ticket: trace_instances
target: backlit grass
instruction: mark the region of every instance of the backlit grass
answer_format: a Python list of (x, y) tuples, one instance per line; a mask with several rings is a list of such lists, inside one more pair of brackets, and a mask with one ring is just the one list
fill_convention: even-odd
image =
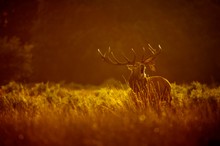
[(43, 146), (49, 145), (68, 146), (78, 145), (95, 146), (122, 146), (171, 145), (181, 145), (185, 146), (204, 145), (216, 145), (220, 144), (220, 87), (210, 88), (203, 84), (196, 82), (186, 85), (182, 85), (172, 84), (172, 107), (161, 107), (159, 111), (151, 107), (147, 107), (141, 110), (136, 107), (130, 97), (134, 96), (128, 86), (115, 81), (101, 86), (84, 86), (73, 84), (39, 83), (35, 84), (21, 84), (13, 82), (1, 87), (0, 94), (0, 146), (22, 145)]

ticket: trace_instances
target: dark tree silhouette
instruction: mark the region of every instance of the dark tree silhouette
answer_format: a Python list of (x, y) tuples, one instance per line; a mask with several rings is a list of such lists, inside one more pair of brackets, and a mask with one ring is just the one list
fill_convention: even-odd
[(29, 44), (23, 44), (21, 43), (19, 38), (15, 37), (10, 38), (4, 37), (5, 38), (0, 38), (0, 67), (1, 71), (0, 78), (0, 84), (4, 84), (12, 80), (19, 81), (25, 81), (29, 79), (32, 71), (31, 62), (32, 64), (32, 55), (31, 51), (33, 47), (33, 45)]

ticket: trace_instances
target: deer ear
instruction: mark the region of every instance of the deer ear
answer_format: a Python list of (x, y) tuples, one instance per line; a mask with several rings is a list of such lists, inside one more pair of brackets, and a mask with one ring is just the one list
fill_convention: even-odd
[(156, 72), (156, 68), (154, 63), (153, 63), (149, 64), (149, 66), (150, 70)]
[(133, 70), (133, 65), (127, 65), (127, 67), (129, 70)]

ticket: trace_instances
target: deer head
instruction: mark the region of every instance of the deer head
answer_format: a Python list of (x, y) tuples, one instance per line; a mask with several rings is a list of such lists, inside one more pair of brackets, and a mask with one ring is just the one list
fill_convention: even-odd
[(133, 59), (131, 60), (123, 54), (122, 55), (124, 59), (124, 61), (123, 62), (118, 60), (115, 56), (113, 52), (112, 52), (110, 48), (109, 48), (107, 52), (103, 53), (98, 49), (98, 52), (103, 60), (107, 63), (115, 65), (127, 66), (130, 71), (131, 69), (131, 76), (129, 77), (133, 78), (132, 77), (136, 79), (141, 79), (144, 77), (146, 77), (146, 73), (145, 72), (147, 66), (148, 68), (149, 66), (150, 70), (155, 71), (155, 60), (157, 57), (161, 52), (161, 47), (159, 44), (159, 49), (157, 50), (153, 48), (152, 47), (149, 43), (148, 45), (148, 49), (149, 49), (151, 53), (152, 54), (147, 56), (146, 50), (147, 49), (143, 48), (143, 54), (140, 61), (136, 61), (136, 54), (134, 50), (135, 49), (131, 49), (131, 50), (133, 53)]

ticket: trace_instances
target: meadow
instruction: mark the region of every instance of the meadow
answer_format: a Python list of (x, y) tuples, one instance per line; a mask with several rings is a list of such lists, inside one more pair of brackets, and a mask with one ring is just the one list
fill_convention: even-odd
[(3, 146), (89, 146), (164, 146), (172, 145), (183, 146), (214, 146), (220, 145), (220, 86), (209, 86), (196, 82), (178, 85), (172, 82), (172, 96), (173, 98), (171, 107), (161, 106), (159, 111), (150, 106), (143, 108), (137, 108), (131, 98), (133, 95), (128, 85), (113, 80), (98, 86), (84, 86), (72, 83), (65, 84), (63, 83), (45, 83), (23, 84), (12, 82), (0, 87), (0, 145)]

